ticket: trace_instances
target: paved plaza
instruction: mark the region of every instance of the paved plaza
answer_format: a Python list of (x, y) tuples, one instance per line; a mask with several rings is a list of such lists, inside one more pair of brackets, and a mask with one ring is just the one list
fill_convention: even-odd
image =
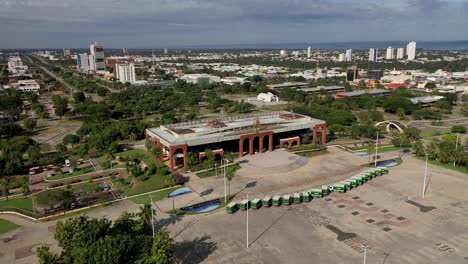
[[(206, 214), (178, 216), (171, 216), (158, 211), (158, 227), (167, 227), (175, 240), (176, 256), (181, 263), (363, 263), (364, 247), (368, 247), (367, 258), (368, 263), (468, 263), (468, 196), (465, 191), (468, 187), (467, 175), (430, 165), (427, 192), (422, 200), (422, 188), (424, 173), (424, 161), (405, 155), (401, 165), (391, 168), (388, 175), (378, 177), (363, 185), (344, 194), (334, 193), (326, 197), (297, 205), (265, 208), (249, 211), (249, 246), (247, 250), (246, 229), (246, 211), (239, 211), (231, 215), (222, 209)], [(367, 157), (362, 157), (334, 148), (329, 148), (330, 153), (307, 159), (305, 163), (289, 171), (275, 171), (253, 172), (244, 165), (232, 182), (232, 192), (240, 192), (238, 200), (248, 191), (250, 197), (289, 193), (340, 180), (364, 169), (360, 165), (367, 162)], [(53, 238), (56, 221), (35, 224), (7, 216), (1, 216), (24, 227), (0, 236), (0, 263), (35, 263), (34, 246), (41, 243), (51, 244), (53, 249), (58, 249)], [(188, 184), (194, 193), (175, 198), (176, 206), (182, 206), (192, 200), (218, 198), (223, 195), (223, 178), (195, 179)], [(123, 211), (137, 211), (138, 206), (124, 200), (114, 205), (89, 212), (91, 217), (107, 217), (114, 219)], [(262, 167), (262, 161), (255, 161), (259, 156), (246, 157), (248, 166)], [(172, 200), (158, 201), (158, 207), (165, 205), (172, 210)], [(387, 158), (399, 153), (385, 153)], [(276, 155), (291, 155), (275, 151)], [(264, 156), (271, 160), (274, 156)], [(301, 158), (296, 156), (294, 162)]]

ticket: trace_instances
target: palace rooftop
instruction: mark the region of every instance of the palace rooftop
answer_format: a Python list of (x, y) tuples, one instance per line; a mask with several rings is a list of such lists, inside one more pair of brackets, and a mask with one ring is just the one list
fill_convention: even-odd
[[(189, 146), (195, 146), (232, 140), (238, 140), (242, 135), (254, 133), (257, 131), (270, 131), (274, 133), (279, 133), (313, 128), (317, 125), (324, 125), (325, 121), (315, 119), (304, 115), (283, 111), (278, 112), (274, 112), (227, 117), (215, 119), (172, 124), (168, 125), (162, 125), (158, 128), (153, 128), (147, 129), (147, 135), (151, 137), (157, 137), (165, 147), (186, 144)], [(255, 125), (258, 119), (259, 124)]]

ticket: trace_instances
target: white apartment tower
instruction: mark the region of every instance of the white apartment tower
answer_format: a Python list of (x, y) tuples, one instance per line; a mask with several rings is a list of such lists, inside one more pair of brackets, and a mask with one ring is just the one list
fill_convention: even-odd
[(136, 81), (135, 72), (135, 68), (133, 63), (129, 64), (116, 64), (116, 75), (115, 77), (120, 80), (119, 81), (123, 83), (130, 82), (134, 82)]
[(346, 49), (345, 57), (345, 61), (352, 61), (352, 49), (348, 49), (347, 51)]
[(345, 53), (340, 53), (338, 59), (338, 61), (342, 62), (345, 61)]
[(101, 71), (105, 70), (105, 66), (104, 59), (105, 57), (104, 52), (104, 48), (103, 46), (96, 43), (90, 45), (90, 60), (92, 55), (93, 56), (92, 58), (94, 63), (93, 64), (95, 68), (95, 69), (92, 70)]
[(84, 71), (88, 71), (90, 69), (89, 64), (89, 58), (87, 53), (81, 53), (83, 54), (78, 54), (77, 59), (77, 66), (80, 70)]
[(310, 58), (311, 56), (311, 48), (312, 47), (308, 46), (307, 51), (307, 58)]
[(405, 51), (405, 49), (403, 48), (398, 48), (397, 51), (397, 59), (404, 59)]
[(95, 62), (96, 63), (94, 55), (89, 55), (89, 70), (92, 71), (96, 71), (96, 66)]
[(394, 48), (392, 48), (391, 46), (387, 48), (386, 55), (386, 59), (389, 60), (393, 60), (394, 58)]
[(409, 44), (408, 42), (407, 49), (407, 54), (408, 58), (406, 59), (410, 60), (410, 61), (415, 59), (416, 55), (416, 42), (412, 41)]
[(377, 48), (373, 48), (369, 49), (369, 61), (374, 62), (378, 61), (377, 60), (378, 50)]

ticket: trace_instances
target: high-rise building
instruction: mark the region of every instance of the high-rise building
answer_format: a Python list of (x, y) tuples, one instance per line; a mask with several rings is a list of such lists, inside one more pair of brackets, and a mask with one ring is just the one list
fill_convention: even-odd
[(375, 62), (377, 61), (378, 49), (376, 48), (372, 48), (370, 49), (369, 50), (369, 61)]
[(347, 81), (350, 82), (354, 81), (354, 80), (358, 79), (358, 69), (356, 65), (353, 66), (348, 68), (347, 71)]
[(116, 64), (116, 72), (115, 70), (116, 76), (115, 76), (120, 82), (124, 83), (129, 82), (131, 83), (136, 81), (135, 72), (135, 68), (133, 63), (129, 63), (131, 64)]
[(345, 61), (345, 53), (340, 53), (338, 59), (338, 61), (342, 62)]
[(89, 58), (87, 53), (81, 53), (83, 54), (78, 54), (77, 59), (77, 68), (83, 71), (85, 71), (89, 70)]
[(307, 49), (307, 58), (310, 58), (311, 56), (311, 49), (310, 45)]
[(90, 45), (90, 53), (93, 57), (94, 64), (95, 68), (95, 71), (101, 71), (105, 70), (105, 66), (104, 59), (105, 57), (104, 52), (104, 48), (103, 46), (96, 43)]
[(405, 49), (403, 48), (398, 48), (397, 51), (397, 59), (403, 59), (405, 54)]
[(127, 55), (128, 53), (128, 52), (127, 48), (123, 48), (122, 50), (124, 55)]
[(63, 55), (64, 57), (68, 57), (71, 56), (71, 50), (69, 49), (64, 48), (63, 51)]
[(168, 54), (168, 49), (166, 47), (164, 50), (164, 54)]
[(391, 46), (387, 48), (386, 55), (386, 59), (389, 60), (393, 60), (394, 58), (394, 48), (392, 48)]
[(285, 50), (280, 50), (280, 56), (285, 57), (287, 55), (287, 51)]
[(94, 55), (89, 55), (89, 70), (92, 71), (96, 71), (96, 66), (95, 62), (96, 63)]
[(348, 49), (347, 51), (346, 49), (345, 57), (345, 61), (352, 61), (352, 49)]
[(373, 80), (380, 80), (383, 76), (383, 71), (381, 70), (369, 70), (368, 73), (368, 79)]
[(408, 42), (407, 48), (407, 52), (408, 60), (414, 60), (416, 56), (416, 42), (412, 41), (409, 44)]

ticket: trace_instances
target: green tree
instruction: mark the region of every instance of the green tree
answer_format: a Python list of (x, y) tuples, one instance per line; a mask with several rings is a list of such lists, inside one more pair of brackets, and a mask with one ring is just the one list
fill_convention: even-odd
[[(177, 181), (175, 175), (171, 175), (167, 180), (166, 184), (172, 188), (176, 185), (177, 185)], [(173, 212), (174, 214), (175, 212), (175, 196), (172, 196)]]
[(35, 119), (31, 119), (29, 118), (24, 120), (23, 119), (23, 124), (26, 129), (30, 130), (34, 130), (34, 129), (37, 125), (37, 121)]
[(63, 98), (59, 96), (53, 96), (52, 100), (53, 100), (54, 107), (54, 111), (57, 116), (62, 117), (67, 113), (68, 113), (70, 109), (68, 107), (68, 100), (67, 98)]
[(406, 113), (405, 109), (404, 109), (400, 107), (401, 108), (397, 108), (396, 114), (399, 118), (400, 120), (404, 119), (404, 117)]
[(29, 161), (30, 161), (34, 164), (37, 164), (41, 157), (42, 156), (40, 148), (38, 145), (32, 145), (28, 148), (27, 152)]
[(156, 215), (156, 211), (153, 209), (151, 204), (149, 203), (147, 203), (140, 207), (140, 211), (137, 214), (137, 215), (140, 219), (142, 223), (145, 228), (150, 231), (152, 230), (153, 220)]
[(368, 160), (368, 164), (371, 164), (371, 157), (373, 154), (374, 152), (375, 154), (375, 144), (372, 142), (370, 142), (367, 146)]
[(462, 125), (454, 125), (453, 127), (452, 125), (451, 132), (454, 133), (458, 133), (465, 134), (467, 131), (466, 126)]
[(57, 264), (62, 263), (60, 260), (60, 256), (51, 252), (50, 251), (48, 246), (42, 246), (37, 249), (37, 255), (39, 259), (39, 263), (42, 264)]
[(72, 134), (68, 134), (63, 138), (62, 143), (65, 145), (71, 145), (72, 147), (76, 144), (80, 142), (80, 137), (76, 135)]
[(425, 156), (426, 151), (422, 141), (420, 140), (419, 140), (414, 143), (412, 148), (414, 152), (417, 157), (421, 157)]
[(75, 101), (76, 102), (80, 103), (85, 101), (86, 99), (85, 94), (83, 92), (79, 91), (75, 93), (74, 92), (73, 97)]
[(124, 212), (118, 219), (113, 222), (104, 218), (99, 219), (89, 218), (85, 216), (74, 218), (70, 218), (63, 222), (61, 221), (57, 223), (56, 228), (55, 238), (62, 249), (59, 261), (62, 263), (77, 263), (81, 264), (92, 263), (104, 263), (108, 264), (129, 263), (170, 263), (173, 252), (172, 245), (173, 241), (163, 229), (153, 239), (151, 232), (148, 228), (142, 228), (141, 219), (138, 219), (136, 214)]
[(58, 153), (62, 154), (66, 152), (67, 151), (67, 147), (64, 144), (60, 143), (56, 145), (55, 148)]
[(8, 177), (4, 177), (1, 181), (1, 187), (2, 193), (5, 197), (8, 202), (9, 191), (10, 187), (10, 178)]
[(403, 132), (404, 136), (405, 136), (411, 140), (416, 140), (420, 138), (421, 130), (416, 127), (407, 127), (409, 128), (405, 129), (404, 134)]
[(173, 239), (169, 237), (169, 233), (164, 229), (160, 229), (156, 235), (151, 249), (151, 256), (138, 263), (143, 264), (170, 264), (174, 263), (173, 254), (174, 256)]
[(425, 88), (430, 88), (431, 89), (436, 88), (436, 84), (431, 82), (427, 82), (425, 85)]

